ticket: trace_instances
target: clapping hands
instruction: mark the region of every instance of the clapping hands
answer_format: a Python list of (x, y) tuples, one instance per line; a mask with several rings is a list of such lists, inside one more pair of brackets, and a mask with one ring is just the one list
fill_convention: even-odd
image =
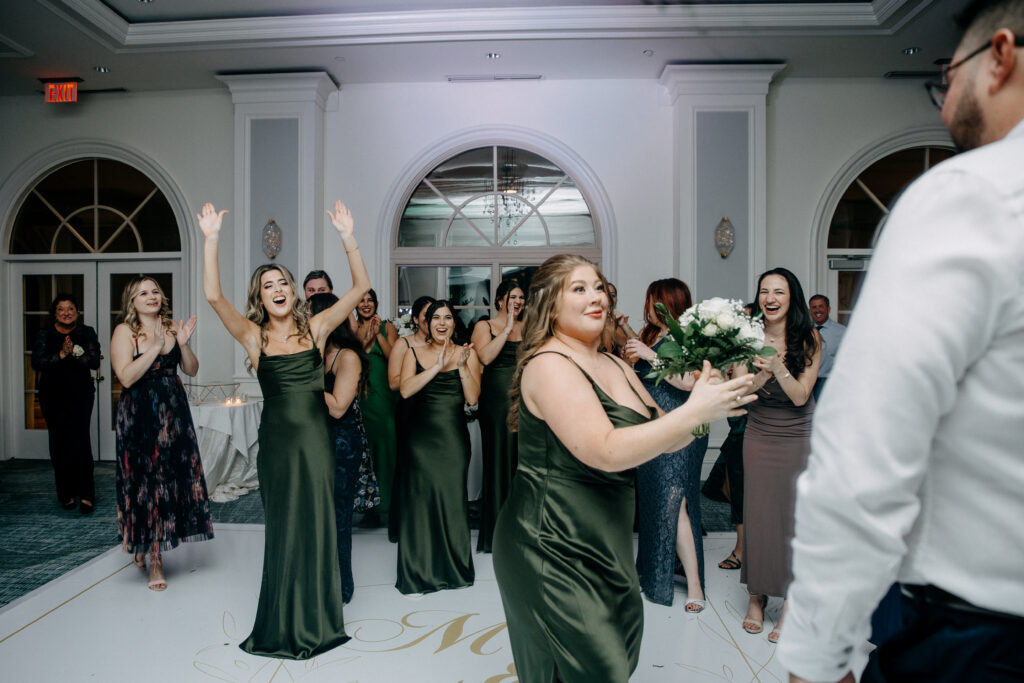
[(179, 346), (185, 346), (196, 329), (197, 325), (197, 319), (194, 314), (186, 321), (179, 321), (176, 323), (172, 322), (171, 328), (174, 333)]

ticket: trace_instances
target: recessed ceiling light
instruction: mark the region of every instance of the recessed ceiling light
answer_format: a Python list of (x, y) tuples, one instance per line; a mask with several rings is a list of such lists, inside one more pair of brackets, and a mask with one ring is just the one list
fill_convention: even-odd
[(902, 50), (903, 55), (911, 56), (917, 54), (921, 51), (921, 47), (909, 47)]
[(100, 73), (109, 73), (110, 71), (111, 70), (107, 67), (103, 66), (96, 66), (92, 68), (97, 72)]
[(138, 0), (140, 4), (150, 4), (155, 1), (153, 0)]
[(487, 55), (488, 59), (499, 59), (501, 56), (501, 54), (497, 52), (488, 52)]
[(642, 51), (642, 54), (647, 57), (650, 57), (654, 55), (654, 50), (650, 49), (646, 49)]

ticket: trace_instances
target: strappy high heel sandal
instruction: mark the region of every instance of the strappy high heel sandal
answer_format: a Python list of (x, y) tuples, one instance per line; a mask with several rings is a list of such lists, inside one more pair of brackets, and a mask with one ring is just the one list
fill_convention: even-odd
[(149, 589), (157, 592), (161, 592), (167, 589), (167, 583), (166, 579), (163, 575), (162, 568), (162, 560), (160, 556), (152, 552), (150, 555), (149, 581), (148, 586)]
[(747, 632), (751, 634), (760, 634), (763, 630), (764, 612), (766, 608), (768, 600), (767, 595), (761, 594), (758, 599), (761, 607), (762, 615), (761, 619), (755, 619), (748, 617), (745, 618), (742, 623), (742, 628)]

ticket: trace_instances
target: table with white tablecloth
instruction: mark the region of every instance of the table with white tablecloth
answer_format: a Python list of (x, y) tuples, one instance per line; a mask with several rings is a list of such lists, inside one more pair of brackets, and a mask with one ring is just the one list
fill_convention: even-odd
[(230, 405), (212, 402), (190, 406), (195, 427), (210, 501), (219, 502), (234, 500), (250, 491), (258, 488), (257, 470), (258, 432), (262, 408), (262, 400), (251, 400), (240, 404)]

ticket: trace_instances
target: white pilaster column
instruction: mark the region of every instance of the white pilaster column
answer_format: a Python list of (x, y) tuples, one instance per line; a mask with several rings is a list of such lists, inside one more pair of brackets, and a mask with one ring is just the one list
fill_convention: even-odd
[[(695, 300), (718, 296), (750, 300), (756, 278), (766, 267), (766, 98), (771, 80), (786, 64), (719, 64), (667, 65), (660, 78), (667, 104), (674, 108), (674, 129), (673, 133), (675, 189), (674, 270), (692, 288)], [(714, 248), (713, 231), (721, 219), (727, 216), (736, 228), (736, 246), (727, 259), (722, 259)]]
[[(234, 269), (232, 301), (243, 312), (249, 277), (258, 265), (271, 261), (262, 251), (262, 231), (268, 220), (274, 219), (282, 233), (282, 247), (274, 262), (285, 266), (293, 273), (299, 286), (307, 271), (323, 267), (325, 215), (324, 194), (324, 115), (330, 95), (340, 89), (326, 72), (217, 76), (230, 90), (234, 107), (235, 162), (234, 202), (230, 207)], [(235, 369), (236, 378), (250, 380), (240, 363)]]

